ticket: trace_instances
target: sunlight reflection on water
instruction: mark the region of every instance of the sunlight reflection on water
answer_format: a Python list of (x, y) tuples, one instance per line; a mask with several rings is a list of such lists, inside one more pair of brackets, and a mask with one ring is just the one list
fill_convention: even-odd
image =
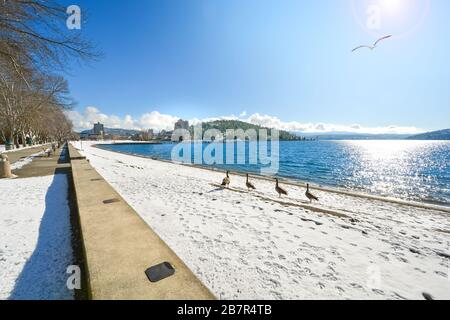
[(389, 196), (400, 196), (404, 198), (419, 198), (426, 201), (438, 200), (444, 202), (448, 202), (449, 187), (449, 144), (445, 142), (413, 141), (348, 141), (342, 142), (348, 147), (350, 160), (346, 169), (351, 173), (346, 178), (346, 185), (355, 188), (362, 185), (373, 193)]

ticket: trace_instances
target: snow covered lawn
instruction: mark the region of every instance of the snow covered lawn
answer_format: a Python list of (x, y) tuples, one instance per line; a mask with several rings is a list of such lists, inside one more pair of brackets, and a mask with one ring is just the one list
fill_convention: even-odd
[[(213, 185), (222, 182), (223, 173), (120, 154), (94, 148), (83, 142), (84, 153), (99, 172), (130, 204), (211, 290), (218, 298), (225, 299), (423, 299), (423, 293), (431, 294), (435, 299), (450, 299), (449, 257), (450, 235), (450, 217), (448, 212), (428, 210), (381, 201), (328, 192), (314, 191), (321, 200), (314, 210), (306, 209), (304, 188), (285, 186), (290, 195), (280, 202), (274, 190), (274, 182), (252, 179), (258, 190), (249, 194), (245, 189), (245, 178), (231, 175), (231, 190), (221, 190)], [(327, 214), (320, 210), (344, 213), (349, 217), (343, 218)]]
[(73, 258), (71, 238), (70, 213), (67, 200), (67, 177), (61, 173), (53, 176), (19, 179), (0, 179), (0, 299), (73, 299), (73, 292), (68, 290), (66, 286), (67, 275), (66, 268), (72, 264)]
[(31, 163), (35, 157), (38, 157), (44, 155), (44, 151), (41, 151), (24, 158), (20, 159), (12, 164), (11, 166), (11, 170), (18, 170), (27, 165)]
[(24, 147), (21, 146), (20, 148), (6, 151), (6, 149), (5, 145), (0, 145), (0, 153), (8, 153), (18, 151), (20, 150), (24, 150), (32, 148), (41, 147), (39, 146), (43, 146), (46, 144), (37, 144), (33, 145)]
[[(23, 158), (20, 159), (11, 165), (11, 170), (18, 170), (32, 162), (34, 158), (40, 156), (44, 155), (44, 151), (40, 151)], [(5, 154), (12, 152), (22, 150), (39, 147), (39, 146), (43, 146), (41, 145), (35, 145), (12, 150), (8, 151), (5, 151), (5, 147), (4, 145), (0, 145), (0, 153), (7, 153)]]

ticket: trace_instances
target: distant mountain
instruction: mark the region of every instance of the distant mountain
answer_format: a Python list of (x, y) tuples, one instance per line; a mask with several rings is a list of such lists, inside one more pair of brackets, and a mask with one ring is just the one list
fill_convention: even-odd
[(445, 129), (443, 130), (425, 133), (408, 137), (407, 139), (410, 140), (450, 140), (450, 129)]
[[(217, 120), (219, 121), (204, 122), (202, 125), (203, 132), (204, 132), (210, 129), (216, 129), (220, 131), (225, 136), (226, 131), (232, 129), (236, 130), (241, 129), (245, 131), (250, 129), (254, 129), (258, 133), (260, 129), (266, 129), (269, 137), (270, 135), (270, 128), (268, 128), (253, 124), (237, 120)], [(301, 137), (296, 134), (293, 134), (286, 131), (279, 131), (279, 139), (283, 141), (299, 140), (303, 140), (306, 138)], [(191, 137), (193, 136), (194, 126), (190, 126)]]
[[(141, 133), (141, 131), (135, 130), (124, 129), (116, 128), (104, 128), (105, 132), (104, 133), (109, 135), (113, 135), (125, 137), (132, 136), (136, 134)], [(85, 130), (79, 133), (82, 135), (90, 134), (94, 131), (92, 130)]]
[(324, 134), (306, 134), (309, 136), (315, 137), (319, 140), (403, 140), (411, 135), (399, 134), (358, 134), (347, 132), (331, 132)]

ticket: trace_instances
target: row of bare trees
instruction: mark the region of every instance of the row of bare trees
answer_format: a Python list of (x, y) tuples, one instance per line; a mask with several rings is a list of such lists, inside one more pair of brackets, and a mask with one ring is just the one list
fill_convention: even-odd
[(82, 32), (78, 30), (69, 30), (66, 25), (68, 15), (65, 8), (56, 1), (52, 0), (0, 0), (0, 140), (18, 146), (31, 141), (35, 142), (61, 141), (72, 136), (72, 124), (67, 118), (65, 112), (72, 107), (73, 102), (69, 95), (68, 84), (62, 75), (72, 69), (70, 64), (84, 62), (99, 57), (89, 43), (82, 38)]

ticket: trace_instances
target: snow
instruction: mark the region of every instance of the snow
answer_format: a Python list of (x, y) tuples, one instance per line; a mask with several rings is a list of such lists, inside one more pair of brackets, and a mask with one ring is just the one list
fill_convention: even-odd
[(70, 213), (67, 200), (68, 181), (65, 175), (59, 174), (53, 176), (19, 179), (0, 179), (0, 299), (74, 299), (73, 292), (67, 289), (66, 284), (67, 279), (66, 268), (72, 264), (73, 258), (71, 243)]
[(35, 144), (37, 145), (33, 145), (24, 147), (19, 147), (21, 148), (5, 151), (6, 149), (5, 145), (0, 145), (0, 153), (8, 153), (17, 151), (22, 150), (31, 149), (29, 148), (34, 148), (46, 145), (44, 144)]
[[(450, 299), (449, 259), (437, 253), (450, 254), (450, 221), (448, 212), (411, 207), (399, 204), (330, 192), (312, 190), (320, 199), (319, 204), (309, 205), (304, 196), (305, 190), (299, 187), (285, 186), (290, 195), (279, 200), (274, 190), (274, 182), (251, 178), (258, 191), (249, 193), (244, 189), (245, 178), (231, 175), (231, 190), (222, 190), (216, 186), (224, 177), (223, 173), (116, 153), (91, 147), (91, 143), (83, 142), (83, 152), (98, 171), (181, 258), (211, 291), (220, 299), (423, 299), (423, 293), (431, 294), (435, 299)], [(332, 213), (345, 213), (348, 217), (336, 216)]]
[(35, 157), (38, 157), (44, 155), (44, 151), (42, 151), (31, 155), (24, 158), (22, 158), (11, 165), (11, 170), (18, 170), (27, 165), (31, 163)]
[[(44, 151), (40, 151), (40, 152), (35, 153), (26, 157), (22, 158), (11, 165), (11, 170), (18, 170), (32, 162), (35, 157), (38, 157), (44, 155)], [(38, 147), (43, 145), (37, 145), (29, 146), (18, 149), (11, 150), (9, 151), (5, 151), (5, 147), (4, 145), (0, 145), (0, 153), (8, 153), (20, 150), (23, 150)]]

